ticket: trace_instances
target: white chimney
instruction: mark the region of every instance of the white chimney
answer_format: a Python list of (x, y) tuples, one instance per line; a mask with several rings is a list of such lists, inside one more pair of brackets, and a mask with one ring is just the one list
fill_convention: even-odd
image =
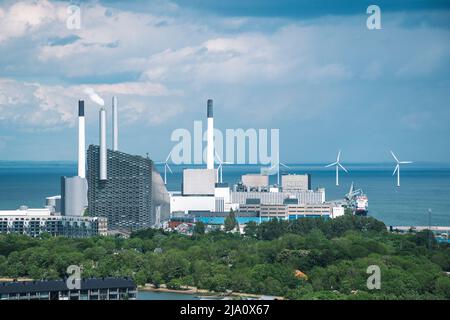
[(86, 155), (85, 150), (85, 128), (84, 105), (84, 101), (79, 99), (78, 104), (78, 176), (82, 178), (85, 178), (86, 173), (85, 166), (86, 161), (85, 156)]
[(100, 110), (99, 114), (100, 126), (99, 157), (100, 176), (100, 180), (107, 180), (107, 154), (106, 133), (106, 109), (102, 107)]
[(207, 169), (214, 169), (214, 138), (213, 107), (213, 100), (208, 98), (207, 103)]
[(113, 151), (117, 151), (118, 149), (118, 108), (117, 97), (115, 96), (113, 96), (112, 101), (112, 116), (113, 128), (112, 132), (113, 136), (113, 144), (112, 149)]

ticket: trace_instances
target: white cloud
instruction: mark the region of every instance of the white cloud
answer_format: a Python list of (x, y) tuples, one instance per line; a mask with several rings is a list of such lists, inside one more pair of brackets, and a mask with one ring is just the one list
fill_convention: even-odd
[[(112, 95), (118, 95), (125, 124), (140, 126), (162, 124), (174, 119), (181, 121), (202, 116), (205, 97), (213, 97), (223, 109), (223, 126), (246, 125), (257, 126), (261, 124), (268, 126), (296, 122), (287, 136), (298, 137), (297, 129), (314, 123), (322, 133), (339, 139), (339, 133), (331, 132), (337, 119), (350, 119), (364, 108), (364, 119), (349, 127), (365, 123), (373, 133), (388, 121), (396, 121), (392, 126), (396, 130), (403, 110), (421, 110), (417, 101), (425, 101), (430, 111), (440, 106), (436, 101), (448, 101), (448, 93), (434, 85), (433, 77), (448, 79), (448, 63), (450, 59), (450, 30), (430, 25), (411, 28), (395, 18), (397, 13), (383, 15), (383, 31), (368, 31), (361, 16), (327, 16), (308, 20), (257, 18), (253, 17), (233, 18), (203, 15), (201, 20), (196, 14), (173, 5), (162, 13), (129, 11), (108, 6), (108, 2), (81, 2), (82, 25), (80, 30), (68, 30), (65, 25), (67, 3), (42, 1), (38, 2), (27, 1), (0, 7), (0, 73), (5, 74), (0, 81), (0, 126), (10, 124), (20, 129), (47, 130), (75, 125), (76, 101), (87, 97), (83, 91), (86, 86), (91, 87), (109, 104)], [(420, 132), (420, 120), (432, 121), (422, 115), (407, 115), (399, 122)], [(409, 89), (410, 79), (427, 79), (424, 91)], [(387, 120), (381, 111), (393, 110), (396, 118)], [(89, 103), (86, 110), (96, 120), (96, 108)], [(430, 118), (437, 117), (431, 111)]]
[[(76, 106), (78, 99), (88, 99), (89, 95), (86, 91), (86, 85), (59, 86), (44, 85), (36, 83), (24, 83), (9, 79), (0, 79), (0, 125), (2, 121), (14, 124), (17, 129), (26, 130), (53, 130), (75, 125), (77, 115)], [(179, 106), (169, 107), (161, 105), (154, 107), (149, 99), (166, 95), (167, 91), (164, 86), (150, 83), (119, 83), (115, 84), (104, 84), (92, 85), (91, 89), (105, 97), (111, 98), (114, 94), (118, 96), (121, 109), (126, 110), (123, 114), (129, 114), (128, 123), (135, 122), (159, 124), (179, 114), (183, 109)], [(87, 111), (90, 115), (90, 119), (96, 119), (95, 109), (89, 106), (91, 100), (87, 100)]]
[(61, 22), (64, 21), (63, 11), (61, 6), (57, 6), (46, 0), (37, 2), (35, 1), (24, 1), (15, 3), (6, 9), (0, 9), (0, 43), (9, 39), (23, 36), (35, 32), (44, 26), (57, 21)]

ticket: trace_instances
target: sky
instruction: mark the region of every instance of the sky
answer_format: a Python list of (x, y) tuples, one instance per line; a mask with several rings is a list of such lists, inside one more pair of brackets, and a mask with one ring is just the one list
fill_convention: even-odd
[[(179, 0), (155, 1), (0, 1), (0, 160), (77, 160), (77, 101), (84, 98), (86, 105), (87, 143), (98, 143), (98, 105), (88, 97), (86, 89), (91, 88), (104, 100), (109, 111), (113, 94), (119, 98), (120, 151), (142, 155), (148, 153), (153, 160), (164, 160), (175, 143), (170, 138), (174, 129), (185, 128), (192, 132), (195, 120), (206, 120), (206, 99), (214, 99), (215, 126), (220, 129), (280, 129), (280, 160), (285, 163), (332, 162), (341, 148), (343, 162), (392, 162), (389, 150), (394, 150), (401, 160), (450, 162), (450, 1), (355, 1), (257, 0), (241, 1)], [(366, 25), (367, 7), (376, 3), (381, 9), (381, 30), (369, 30)], [(70, 5), (80, 6), (80, 29), (69, 29), (66, 22), (71, 15)]]

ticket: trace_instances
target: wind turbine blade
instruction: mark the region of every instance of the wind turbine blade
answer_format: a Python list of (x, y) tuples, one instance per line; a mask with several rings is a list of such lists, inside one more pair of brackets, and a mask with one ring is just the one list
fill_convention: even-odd
[(340, 169), (342, 169), (347, 173), (348, 173), (347, 169), (339, 163), (338, 162), (338, 166), (342, 168)]
[(398, 163), (403, 164), (410, 164), (414, 162), (410, 161), (401, 161)]
[(222, 159), (221, 159), (216, 151), (214, 151), (215, 153), (215, 155), (221, 165), (222, 162)]
[(399, 161), (395, 154), (394, 155), (393, 151), (390, 151), (390, 152), (398, 164)]
[(280, 162), (279, 164), (285, 168), (288, 169), (292, 169), (290, 167)]
[(324, 167), (329, 167), (334, 166), (338, 164), (339, 163), (336, 162), (329, 164)]
[(399, 164), (397, 164), (392, 175), (395, 175), (399, 167)]
[(336, 162), (339, 162), (340, 160), (341, 150), (339, 150), (338, 153)]
[(165, 166), (167, 167), (171, 174), (173, 174), (173, 173), (170, 167), (166, 161)]
[(171, 152), (173, 151), (170, 151), (165, 161), (166, 164), (171, 156)]

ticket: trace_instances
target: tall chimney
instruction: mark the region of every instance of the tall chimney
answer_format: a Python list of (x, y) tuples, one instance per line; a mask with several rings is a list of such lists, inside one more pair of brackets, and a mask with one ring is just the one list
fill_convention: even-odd
[(84, 101), (79, 99), (78, 104), (78, 176), (82, 178), (85, 178), (86, 171), (85, 168), (86, 159), (85, 158), (85, 128), (84, 105)]
[(213, 107), (213, 100), (208, 98), (207, 103), (207, 169), (214, 169), (214, 138)]
[(107, 155), (106, 134), (106, 109), (102, 107), (99, 112), (100, 124), (100, 129), (99, 154), (99, 158), (100, 164), (99, 162), (100, 172), (100, 180), (107, 180)]
[(113, 144), (112, 149), (113, 151), (117, 151), (118, 149), (118, 108), (117, 97), (115, 96), (113, 96), (112, 101), (112, 116), (113, 128), (112, 132), (113, 136)]

